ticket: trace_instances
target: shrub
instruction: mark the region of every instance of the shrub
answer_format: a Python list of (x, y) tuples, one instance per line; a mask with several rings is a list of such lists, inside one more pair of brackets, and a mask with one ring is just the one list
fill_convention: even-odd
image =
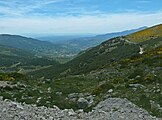
[(97, 95), (101, 94), (102, 93), (106, 93), (109, 89), (113, 89), (115, 87), (111, 84), (109, 83), (106, 83), (102, 84), (96, 87), (92, 92), (92, 94)]

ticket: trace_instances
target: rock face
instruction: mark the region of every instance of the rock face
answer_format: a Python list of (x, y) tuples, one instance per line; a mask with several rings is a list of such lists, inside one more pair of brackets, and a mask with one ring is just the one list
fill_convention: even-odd
[(52, 108), (48, 108), (43, 106), (41, 107), (37, 107), (33, 105), (20, 104), (15, 102), (7, 101), (2, 101), (4, 100), (0, 99), (0, 120), (162, 120), (151, 116), (151, 115), (148, 114), (148, 112), (142, 109), (137, 107), (137, 106), (130, 102), (126, 99), (114, 98), (109, 98), (104, 101), (100, 102), (92, 111), (93, 112), (85, 113), (84, 114), (83, 110), (74, 111), (71, 109), (60, 110), (59, 108), (55, 106)]
[(89, 118), (89, 120), (120, 120), (162, 120), (160, 119), (155, 118), (157, 117), (152, 117), (148, 112), (138, 107), (126, 99), (114, 98), (109, 98), (104, 101), (100, 102), (94, 109), (91, 113), (88, 114)]

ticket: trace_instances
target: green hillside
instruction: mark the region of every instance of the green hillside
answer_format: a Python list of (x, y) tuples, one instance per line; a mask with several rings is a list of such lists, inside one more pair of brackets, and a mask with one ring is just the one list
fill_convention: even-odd
[(68, 59), (72, 56), (74, 56), (72, 50), (64, 47), (65, 46), (60, 45), (56, 45), (52, 43), (45, 41), (41, 41), (36, 39), (30, 38), (25, 37), (17, 35), (1, 34), (0, 37), (0, 45), (3, 45), (15, 48), (21, 49), (26, 51), (31, 52), (37, 55), (38, 56), (43, 56), (51, 58), (54, 58), (58, 60), (62, 60), (63, 58)]
[(0, 64), (0, 68), (3, 72), (4, 71), (8, 70), (13, 71), (17, 70), (21, 68), (22, 70), (22, 68), (26, 69), (30, 68), (31, 65), (33, 67), (31, 68), (36, 68), (36, 66), (43, 67), (43, 66), (56, 65), (56, 64), (58, 65), (60, 64), (52, 60), (50, 60), (46, 58), (39, 58), (32, 53), (24, 51), (23, 50), (10, 47), (2, 45), (0, 45), (0, 59), (1, 57)]
[(1, 45), (0, 46), (0, 54), (1, 60), (0, 65), (3, 66), (9, 66), (13, 64), (17, 64), (16, 63), (23, 60), (27, 58), (28, 59), (32, 56), (33, 58), (34, 55), (30, 53), (23, 51), (22, 50), (9, 47)]
[[(40, 70), (38, 73), (36, 70), (36, 74), (34, 71), (34, 75), (39, 76), (47, 76), (50, 78), (52, 78), (58, 76), (65, 76), (70, 74), (73, 75), (82, 74), (86, 74), (94, 70), (101, 69), (105, 67), (112, 62), (118, 61), (123, 58), (133, 56), (138, 55), (140, 51), (140, 49), (141, 45), (145, 52), (155, 48), (161, 45), (161, 36), (160, 38), (161, 25), (157, 25), (157, 26), (152, 27), (126, 36), (119, 37), (113, 38), (97, 46), (82, 52), (74, 59), (56, 69), (53, 67), (52, 66), (48, 68)], [(135, 35), (137, 34), (141, 35), (141, 37), (146, 38), (140, 42), (138, 39), (140, 39), (138, 36), (137, 39), (138, 42), (134, 43)], [(153, 35), (153, 32), (148, 32), (146, 31), (151, 31), (154, 30), (154, 34), (160, 37), (148, 37)], [(147, 33), (146, 35), (142, 33)], [(128, 40), (129, 37), (129, 42)], [(132, 35), (132, 39), (131, 37)]]
[(137, 44), (132, 43), (126, 40), (125, 41), (125, 37), (118, 37), (109, 40), (103, 43), (102, 44), (91, 49), (86, 51), (84, 54), (84, 52), (74, 59), (65, 64), (60, 66), (57, 70), (53, 67), (52, 66), (48, 68), (40, 70), (38, 73), (37, 71), (33, 73), (37, 76), (47, 76), (51, 78), (53, 77), (60, 76), (72, 75), (85, 74), (90, 73), (91, 71), (100, 69), (104, 68), (108, 65), (113, 62), (116, 62), (124, 58), (134, 56), (139, 55), (140, 50), (140, 46), (142, 46), (145, 52), (150, 50), (154, 49), (159, 46), (162, 45), (162, 38), (158, 38), (148, 41), (147, 41)]

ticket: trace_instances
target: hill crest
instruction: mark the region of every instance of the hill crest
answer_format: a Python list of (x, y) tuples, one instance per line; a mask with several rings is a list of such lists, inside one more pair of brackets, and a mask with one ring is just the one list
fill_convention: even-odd
[(133, 33), (129, 35), (125, 36), (127, 40), (128, 39), (130, 41), (140, 43), (138, 42), (143, 42), (148, 40), (157, 38), (158, 37), (162, 37), (162, 24), (160, 24), (155, 26), (139, 31), (134, 33)]

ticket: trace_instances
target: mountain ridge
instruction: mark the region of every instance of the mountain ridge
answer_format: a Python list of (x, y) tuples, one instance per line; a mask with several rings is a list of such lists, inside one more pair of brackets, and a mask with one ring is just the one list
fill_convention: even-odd
[[(60, 37), (60, 38), (57, 35), (56, 39), (57, 39), (56, 41), (54, 36), (53, 39), (53, 43), (55, 43), (59, 45), (61, 44), (65, 46), (66, 47), (70, 47), (74, 49), (75, 51), (76, 49), (76, 53), (78, 53), (89, 48), (96, 46), (109, 39), (115, 37), (120, 36), (124, 36), (129, 34), (132, 33), (148, 28), (145, 26), (141, 27), (136, 29), (126, 30), (120, 32), (116, 32), (98, 35), (94, 36), (83, 37), (71, 36), (65, 38), (67, 39)], [(52, 37), (47, 37), (43, 38), (39, 38), (42, 40), (44, 40), (48, 41), (48, 38), (52, 43)], [(59, 38), (60, 40), (60, 41), (59, 43)]]
[(93, 36), (95, 37), (80, 38), (79, 40), (75, 39), (68, 42), (70, 43), (67, 44), (72, 44), (74, 46), (79, 47), (81, 43), (81, 45), (84, 47), (81, 47), (81, 50), (84, 50), (88, 48), (96, 46), (107, 40), (115, 37), (128, 35), (128, 34), (136, 32), (147, 28), (145, 25), (144, 27), (136, 28), (138, 29), (127, 30), (119, 32), (110, 33), (99, 35)]
[(158, 24), (160, 25), (153, 26), (140, 31), (134, 33), (126, 36), (125, 35), (126, 39), (128, 39), (129, 41), (136, 42), (141, 42), (145, 41), (159, 37), (162, 37), (162, 24)]

